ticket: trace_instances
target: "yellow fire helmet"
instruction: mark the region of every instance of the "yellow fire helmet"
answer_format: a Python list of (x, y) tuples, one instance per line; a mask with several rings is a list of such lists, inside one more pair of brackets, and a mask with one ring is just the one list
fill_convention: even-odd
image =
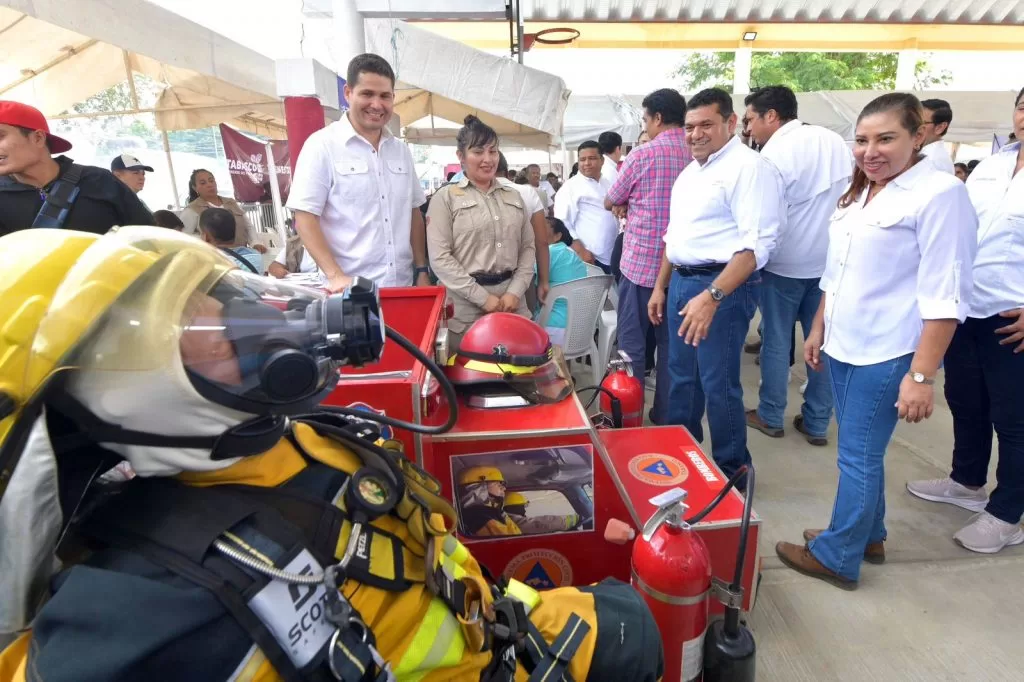
[[(91, 432), (110, 433), (113, 424), (119, 434), (142, 432), (184, 437), (166, 447), (200, 447), (194, 437), (218, 438), (225, 431), (224, 420), (180, 410), (166, 401), (169, 384), (191, 384), (170, 398), (188, 392), (231, 411), (232, 427), (253, 416), (305, 412), (315, 406), (336, 383), (338, 362), (331, 356), (323, 320), (335, 311), (326, 308), (327, 294), (241, 271), (218, 250), (193, 237), (162, 228), (132, 227), (118, 229), (100, 237), (63, 230), (28, 230), (0, 238), (0, 282), (5, 328), (0, 344), (0, 390), (6, 409), (0, 428), (0, 493), (13, 472), (19, 416), (52, 378), (63, 374), (75, 377), (66, 390), (52, 391), (61, 411)], [(94, 442), (132, 442), (99, 436)]]
[(496, 467), (484, 466), (478, 466), (474, 467), (470, 467), (460, 472), (458, 479), (459, 485), (468, 485), (481, 482), (504, 482), (504, 477), (500, 469)]
[(528, 499), (520, 492), (508, 492), (504, 499), (504, 504), (506, 508), (510, 507), (519, 506), (526, 507), (529, 503)]
[[(33, 382), (27, 372), (32, 345), (38, 328), (66, 274), (85, 251), (99, 239), (98, 235), (58, 229), (35, 229), (15, 232), (0, 238), (0, 322), (3, 326), (0, 335), (0, 446), (5, 442), (24, 405), (32, 399), (42, 386), (38, 381)], [(10, 473), (0, 468), (0, 496)]]

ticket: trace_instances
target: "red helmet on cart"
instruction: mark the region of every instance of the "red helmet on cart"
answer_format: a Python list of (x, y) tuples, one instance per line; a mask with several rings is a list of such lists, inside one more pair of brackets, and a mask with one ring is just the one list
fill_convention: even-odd
[(451, 382), (465, 392), (474, 393), (513, 392), (534, 403), (556, 403), (565, 398), (573, 389), (571, 376), (560, 348), (552, 344), (546, 331), (536, 323), (520, 315), (509, 313), (491, 313), (477, 320), (465, 333), (457, 351), (448, 361), (445, 372)]

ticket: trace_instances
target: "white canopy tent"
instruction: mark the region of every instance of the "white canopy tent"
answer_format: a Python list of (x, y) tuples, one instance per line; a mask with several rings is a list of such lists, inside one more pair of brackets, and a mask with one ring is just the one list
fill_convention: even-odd
[(129, 73), (141, 73), (166, 86), (154, 107), (142, 108), (136, 100), (133, 110), (124, 113), (154, 113), (158, 128), (165, 131), (201, 128), (225, 122), (244, 130), (279, 138), (285, 135), (283, 105), (276, 96), (274, 61), (160, 7), (136, 0), (69, 0), (62, 2), (32, 2), (28, 0), (0, 0), (0, 99), (12, 99), (37, 106), (47, 117), (54, 118), (86, 99), (129, 78)]
[(471, 113), (496, 130), (505, 144), (544, 149), (557, 144), (562, 132), (563, 118), (569, 98), (569, 91), (561, 78), (461, 44), (404, 22), (386, 19), (366, 19), (365, 24), (367, 50), (384, 56), (395, 69), (397, 80), (395, 112), (407, 126), (404, 137), (411, 143), (455, 146), (453, 123), (460, 124)]

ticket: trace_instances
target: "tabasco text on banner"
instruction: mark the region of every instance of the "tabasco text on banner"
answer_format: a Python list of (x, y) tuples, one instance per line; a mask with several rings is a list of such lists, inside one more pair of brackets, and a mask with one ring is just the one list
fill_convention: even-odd
[[(220, 128), (233, 186), (235, 198), (241, 202), (271, 203), (272, 199), (270, 184), (271, 174), (268, 169), (268, 162), (265, 143), (251, 137), (222, 123)], [(291, 170), (288, 146), (288, 142), (284, 140), (275, 140), (270, 142), (274, 158), (274, 168), (281, 194), (282, 202), (287, 202), (291, 181)]]

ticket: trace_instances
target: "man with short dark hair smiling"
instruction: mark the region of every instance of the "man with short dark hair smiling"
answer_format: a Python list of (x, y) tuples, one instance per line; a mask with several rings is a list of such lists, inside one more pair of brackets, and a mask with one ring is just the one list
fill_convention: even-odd
[(430, 285), (424, 217), (419, 207), (426, 202), (408, 146), (386, 129), (393, 114), (395, 75), (387, 61), (374, 53), (355, 56), (348, 66), (344, 95), (351, 106), (339, 121), (310, 135), (298, 157), (287, 206), (295, 211), (295, 227), (307, 251), (327, 278), (326, 287), (332, 292), (340, 292), (349, 286), (355, 276), (371, 279), (380, 287)]
[(774, 248), (783, 213), (780, 177), (769, 164), (735, 136), (737, 121), (730, 95), (721, 89), (708, 89), (694, 95), (689, 102), (685, 119), (686, 138), (695, 161), (680, 174), (672, 189), (670, 218), (665, 237), (664, 257), (647, 309), (652, 324), (670, 328), (668, 370), (671, 379), (666, 422), (685, 425), (700, 442), (704, 439), (701, 421), (706, 405), (714, 459), (728, 477), (751, 460), (747, 448), (740, 366), (743, 341), (756, 306), (760, 276), (757, 271), (764, 266)]

